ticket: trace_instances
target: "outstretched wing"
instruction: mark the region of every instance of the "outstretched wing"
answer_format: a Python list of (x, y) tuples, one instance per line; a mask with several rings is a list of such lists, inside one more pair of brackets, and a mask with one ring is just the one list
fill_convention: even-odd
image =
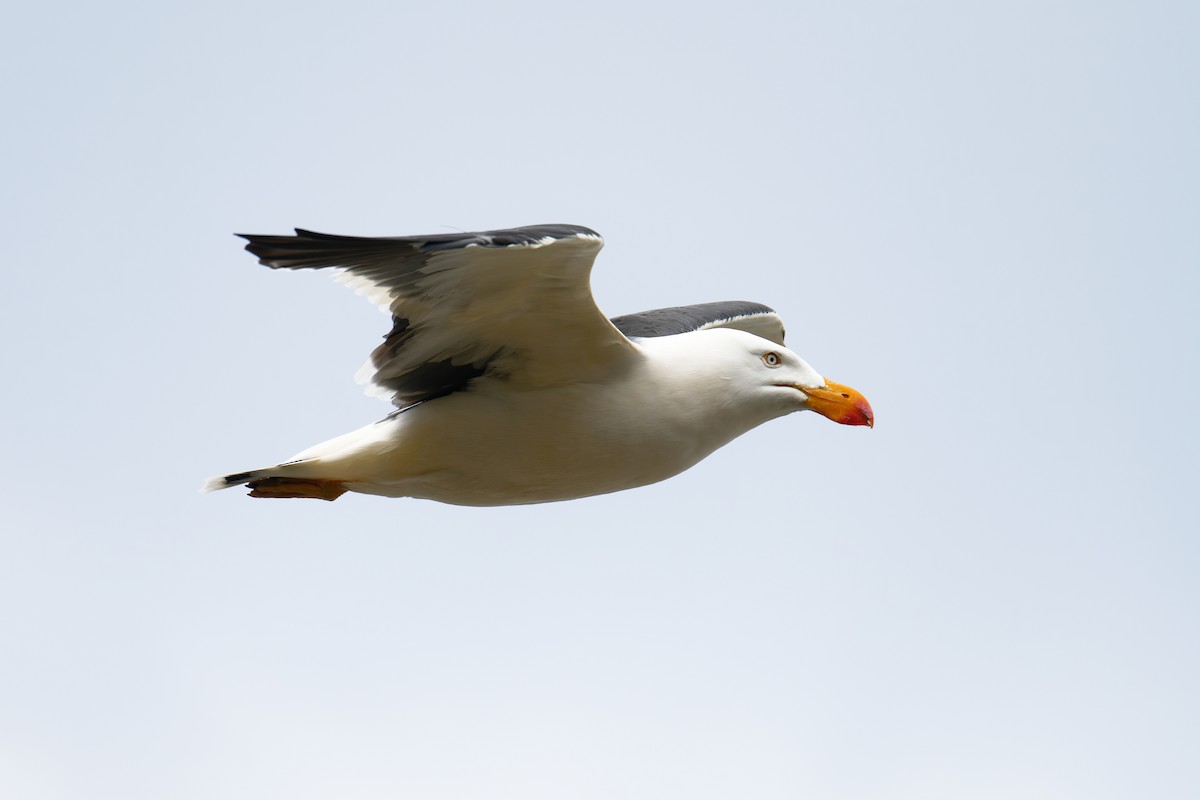
[(673, 335), (711, 328), (724, 327), (740, 329), (781, 345), (784, 344), (784, 328), (781, 318), (773, 309), (761, 304), (745, 301), (723, 301), (710, 303), (650, 310), (614, 318), (610, 322), (625, 335), (632, 338), (646, 338)]
[(486, 377), (532, 387), (601, 379), (636, 353), (634, 346), (596, 307), (588, 283), (593, 260), (604, 242), (591, 229), (569, 225), (539, 225), (502, 230), (407, 237), (369, 238), (332, 235), (297, 229), (295, 236), (241, 235), (249, 241), (246, 249), (271, 268), (305, 269), (338, 268), (339, 279), (392, 314), (392, 329), (372, 353), (363, 375), (401, 407), (461, 390), (473, 380)]

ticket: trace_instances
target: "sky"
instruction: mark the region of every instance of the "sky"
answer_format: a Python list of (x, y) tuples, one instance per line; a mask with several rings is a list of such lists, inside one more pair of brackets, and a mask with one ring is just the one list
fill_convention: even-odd
[[(115, 3), (19, 4), (2, 11), (4, 271), (0, 326), (8, 382), (0, 568), (0, 796), (28, 799), (255, 798), (757, 798), (1180, 798), (1200, 796), (1200, 596), (1195, 515), (1200, 274), (1199, 11), (1187, 2), (642, 3)], [(767, 302), (786, 319), (790, 346), (826, 376), (862, 390), (877, 412), (876, 429), (848, 428), (802, 413), (759, 427), (676, 479), (625, 493), (541, 506), (482, 509), (352, 495), (328, 504), (197, 492), (208, 476), (269, 464), (388, 412), (350, 379), (389, 324), (373, 307), (319, 273), (274, 273), (257, 265), (232, 233), (288, 233), (293, 226), (353, 235), (409, 235), (554, 222), (588, 225), (606, 237), (592, 280), (598, 304), (611, 315), (722, 298)]]

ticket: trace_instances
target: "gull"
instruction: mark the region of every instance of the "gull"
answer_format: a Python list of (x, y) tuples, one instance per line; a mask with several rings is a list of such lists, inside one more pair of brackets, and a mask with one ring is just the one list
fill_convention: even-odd
[(569, 500), (653, 484), (686, 470), (732, 440), (765, 422), (799, 411), (811, 411), (844, 425), (874, 426), (873, 410), (860, 392), (825, 378), (784, 344), (784, 325), (775, 310), (756, 302), (726, 301), (659, 309), (608, 319), (596, 306), (590, 290), (589, 273), (604, 240), (585, 226), (551, 224), (469, 233), (374, 238), (333, 235), (297, 229), (294, 236), (240, 234), (263, 265), (279, 269), (336, 269), (340, 280), (391, 314), (391, 327), (358, 376), (397, 407), (383, 419), (307, 449), (279, 464), (210, 479), (206, 491), (246, 484), (252, 497), (335, 499), (347, 492), (426, 499), (468, 506), (514, 505)]

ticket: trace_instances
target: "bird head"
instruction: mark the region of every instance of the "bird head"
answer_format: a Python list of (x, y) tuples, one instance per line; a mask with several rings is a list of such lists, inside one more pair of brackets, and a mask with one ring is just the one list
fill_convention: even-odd
[(790, 405), (799, 404), (801, 410), (813, 411), (840, 424), (873, 426), (874, 420), (873, 410), (863, 394), (852, 388), (826, 379), (790, 349), (753, 335), (754, 342), (743, 341), (747, 351), (747, 362), (755, 371), (758, 385), (765, 385)]
[(660, 370), (679, 388), (679, 403), (699, 400), (699, 404), (737, 410), (749, 427), (795, 411), (810, 410), (841, 424), (873, 426), (874, 416), (868, 401), (855, 389), (827, 380), (794, 352), (776, 342), (742, 330), (720, 327), (680, 335), (642, 340), (639, 346), (653, 357)]

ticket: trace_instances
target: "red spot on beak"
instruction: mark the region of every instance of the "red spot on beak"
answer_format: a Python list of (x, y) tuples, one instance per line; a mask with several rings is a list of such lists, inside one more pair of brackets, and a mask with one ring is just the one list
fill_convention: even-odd
[(827, 380), (825, 388), (813, 389), (798, 387), (808, 397), (806, 405), (812, 410), (840, 424), (873, 426), (874, 420), (873, 410), (864, 396), (855, 389)]

